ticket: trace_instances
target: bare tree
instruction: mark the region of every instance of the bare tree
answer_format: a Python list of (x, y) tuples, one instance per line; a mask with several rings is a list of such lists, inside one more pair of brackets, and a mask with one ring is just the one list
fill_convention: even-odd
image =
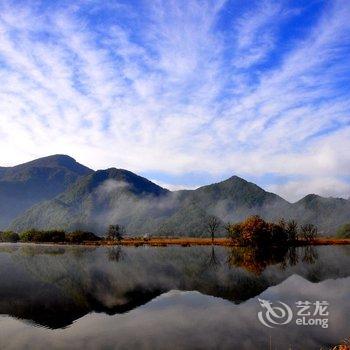
[(219, 219), (215, 216), (210, 216), (207, 221), (207, 230), (210, 235), (212, 239), (212, 242), (214, 242), (214, 238), (215, 234), (217, 231), (220, 225), (220, 223)]
[(308, 242), (314, 241), (316, 237), (317, 239), (318, 234), (318, 230), (316, 226), (312, 224), (307, 224), (302, 226), (301, 227), (301, 237)]

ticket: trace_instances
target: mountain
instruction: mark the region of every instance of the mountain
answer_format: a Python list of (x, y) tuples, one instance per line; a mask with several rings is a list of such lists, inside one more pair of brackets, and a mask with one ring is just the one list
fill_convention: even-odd
[(67, 189), (71, 185), (79, 178), (93, 172), (94, 171), (76, 162), (73, 158), (63, 155), (53, 155), (26, 163), (11, 167), (0, 167), (0, 229), (6, 228), (15, 217), (24, 211), (43, 200), (51, 199)]
[[(164, 235), (183, 235), (202, 236), (207, 234), (206, 223), (210, 215), (214, 215), (222, 219), (222, 224), (227, 221), (239, 221), (252, 214), (259, 214), (263, 216), (276, 218), (280, 217), (277, 213), (290, 204), (279, 196), (265, 191), (256, 185), (235, 176), (225, 181), (190, 191), (181, 191), (171, 192), (160, 187), (144, 178), (125, 170), (113, 168), (99, 171), (84, 177), (66, 191), (52, 200), (44, 202), (30, 209), (14, 221), (11, 227), (18, 232), (31, 227), (42, 229), (64, 228), (69, 230), (78, 228), (92, 230), (101, 234), (106, 230), (108, 224), (117, 223), (124, 225), (129, 233), (138, 234), (150, 233)], [(224, 225), (221, 225), (220, 233), (224, 235)]]
[(125, 226), (128, 232), (134, 234), (150, 233), (160, 235), (180, 235), (203, 236), (207, 235), (206, 223), (210, 215), (214, 215), (222, 220), (219, 234), (224, 234), (224, 222), (242, 220), (249, 215), (259, 214), (265, 217), (276, 219), (280, 217), (283, 210), (291, 206), (288, 202), (276, 195), (265, 191), (256, 185), (235, 176), (225, 181), (193, 190), (171, 192), (160, 187), (144, 178), (125, 170), (112, 168), (95, 172), (81, 179), (66, 191), (53, 199), (42, 203), (30, 209), (14, 221), (11, 228), (17, 231), (21, 231), (33, 227), (40, 229), (64, 228), (70, 230), (78, 228), (92, 230), (101, 234), (105, 232), (108, 224), (119, 223)]
[(332, 197), (326, 198), (313, 194), (311, 194), (306, 196), (299, 201), (293, 204), (289, 215), (292, 216), (301, 223), (312, 223), (318, 226), (323, 231), (328, 234), (334, 235), (338, 227), (350, 221), (350, 200), (339, 198), (334, 198)]
[(166, 197), (169, 191), (164, 189), (148, 180), (129, 171), (122, 169), (111, 168), (111, 169), (97, 171), (80, 179), (66, 191), (49, 201), (43, 202), (31, 208), (13, 222), (11, 228), (20, 231), (32, 227), (43, 229), (51, 228), (82, 229), (92, 230), (98, 233), (104, 233), (108, 224), (119, 223), (127, 226), (138, 222), (138, 216), (141, 216), (140, 226), (144, 225), (147, 217), (151, 210), (151, 203), (159, 201)]
[(277, 219), (286, 209), (291, 204), (280, 197), (272, 193), (267, 192), (258, 186), (237, 176), (234, 176), (224, 181), (201, 187), (195, 190), (186, 190), (177, 192), (177, 199), (180, 204), (171, 216), (163, 222), (160, 231), (164, 234), (171, 234), (180, 235), (187, 232), (193, 235), (198, 236), (205, 235), (207, 230), (206, 223), (208, 216), (214, 215), (221, 219), (222, 223), (220, 230), (221, 234), (224, 234), (224, 223), (244, 220), (248, 215), (258, 214), (269, 219)]
[[(103, 235), (109, 224), (119, 223), (125, 226), (128, 233), (136, 235), (147, 233), (158, 235), (175, 235), (204, 236), (208, 234), (206, 224), (208, 217), (214, 215), (222, 221), (218, 233), (224, 235), (224, 223), (244, 220), (247, 216), (257, 214), (268, 220), (287, 219), (294, 219), (301, 223), (312, 223), (318, 226), (322, 234), (334, 235), (337, 228), (350, 220), (350, 201), (339, 198), (325, 198), (315, 195), (309, 195), (297, 202), (292, 204), (275, 194), (266, 191), (255, 184), (236, 176), (221, 182), (201, 187), (195, 190), (169, 191), (144, 178), (126, 170), (113, 168), (95, 172), (75, 162), (72, 158), (65, 156), (52, 156), (12, 168), (0, 168), (0, 181), (10, 181), (5, 179), (16, 181), (15, 189), (24, 183), (30, 190), (29, 195), (24, 191), (12, 191), (7, 195), (13, 206), (17, 208), (18, 217), (12, 221), (10, 228), (17, 231), (33, 228), (46, 229), (63, 228), (68, 230), (77, 229), (87, 229)], [(7, 209), (5, 200), (1, 200), (0, 205)]]

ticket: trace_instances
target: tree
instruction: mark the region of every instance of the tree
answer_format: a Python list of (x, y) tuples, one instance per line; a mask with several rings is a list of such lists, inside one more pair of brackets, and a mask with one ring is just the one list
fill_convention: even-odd
[(274, 223), (269, 223), (269, 231), (271, 236), (272, 244), (273, 245), (278, 245), (278, 246), (282, 245), (286, 243), (288, 238), (285, 221), (283, 220), (276, 224)]
[(308, 224), (301, 226), (301, 238), (302, 238), (308, 242), (310, 242), (314, 240), (317, 236), (318, 234), (318, 230), (316, 226), (312, 224)]
[(281, 218), (278, 222), (277, 224), (279, 227), (285, 231), (286, 230), (286, 226), (287, 226), (286, 222), (284, 218)]
[(43, 237), (42, 236), (41, 231), (35, 229), (31, 229), (21, 233), (20, 238), (21, 241), (26, 242), (38, 242), (43, 241)]
[[(298, 224), (293, 220), (286, 222), (283, 218), (276, 223), (266, 221), (257, 215), (247, 217), (245, 221), (233, 224), (229, 222), (225, 227), (227, 233), (227, 237), (231, 239), (236, 244), (257, 247), (276, 246), (281, 247), (290, 243), (294, 244), (298, 237)], [(312, 233), (317, 235), (317, 228), (316, 233)]]
[(234, 242), (239, 244), (242, 243), (242, 225), (239, 223), (228, 223), (225, 227), (225, 229), (227, 233), (227, 237), (231, 239)]
[(272, 237), (269, 223), (265, 222), (259, 215), (255, 215), (247, 218), (242, 224), (242, 238), (244, 243), (250, 245), (256, 246), (260, 246), (269, 245), (271, 242)]
[(207, 221), (207, 229), (212, 239), (212, 243), (214, 241), (214, 237), (220, 225), (220, 223), (219, 219), (215, 216), (210, 216)]
[(76, 230), (72, 232), (66, 234), (66, 240), (71, 243), (82, 243), (85, 241), (97, 241), (101, 239), (101, 238), (97, 236), (92, 232), (86, 231)]
[(20, 239), (18, 234), (14, 232), (10, 231), (6, 231), (4, 232), (0, 232), (0, 242), (16, 242)]
[(118, 240), (119, 243), (122, 239), (124, 233), (124, 229), (123, 226), (117, 224), (115, 225), (109, 225), (109, 227), (107, 233), (107, 238), (113, 240)]
[(64, 242), (66, 238), (65, 235), (65, 231), (59, 230), (45, 230), (31, 229), (29, 230), (21, 233), (20, 240), (26, 242)]
[(294, 220), (289, 220), (286, 226), (286, 230), (288, 237), (288, 241), (292, 243), (294, 243), (298, 238), (298, 225), (296, 221)]

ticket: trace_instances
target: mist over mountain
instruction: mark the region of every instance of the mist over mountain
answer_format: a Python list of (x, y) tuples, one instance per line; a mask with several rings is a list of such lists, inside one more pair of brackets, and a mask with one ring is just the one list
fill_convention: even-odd
[(231, 222), (240, 221), (253, 214), (259, 214), (267, 218), (274, 219), (279, 218), (283, 211), (289, 203), (280, 197), (272, 193), (267, 192), (258, 186), (237, 176), (234, 176), (224, 181), (201, 187), (195, 190), (186, 190), (175, 192), (179, 205), (171, 216), (163, 222), (160, 231), (165, 234), (171, 234), (182, 235), (188, 231), (192, 235), (200, 236), (207, 234), (207, 227), (206, 223), (209, 216), (213, 215), (218, 217), (222, 222), (220, 229), (221, 234), (224, 234), (224, 223)]
[(12, 167), (0, 167), (0, 229), (6, 228), (15, 217), (35, 204), (45, 200), (53, 198), (65, 190), (79, 178), (93, 172), (94, 171), (80, 164), (70, 157), (65, 155), (54, 155), (39, 159)]
[(291, 215), (300, 221), (306, 223), (310, 222), (318, 226), (324, 231), (333, 235), (338, 227), (350, 221), (350, 201), (342, 198), (335, 198), (331, 197), (327, 198), (319, 196), (315, 194), (309, 194), (297, 202), (292, 205)]
[[(339, 226), (350, 220), (350, 201), (338, 198), (325, 198), (315, 195), (309, 195), (295, 203), (290, 203), (277, 195), (266, 191), (254, 184), (236, 176), (221, 182), (201, 187), (195, 190), (169, 191), (146, 179), (127, 170), (112, 168), (104, 170), (93, 171), (81, 165), (68, 156), (52, 156), (11, 168), (0, 168), (0, 178), (15, 181), (15, 189), (24, 182), (30, 190), (24, 195), (21, 190), (22, 197), (13, 195), (12, 203), (19, 202), (15, 212), (9, 206), (6, 218), (17, 216), (9, 226), (12, 230), (21, 231), (31, 228), (46, 229), (82, 229), (91, 230), (102, 235), (109, 224), (123, 224), (129, 234), (180, 235), (203, 236), (207, 235), (206, 223), (210, 215), (218, 216), (222, 224), (218, 233), (224, 235), (224, 223), (241, 221), (250, 215), (257, 214), (269, 220), (278, 220), (279, 218), (294, 219), (301, 223), (312, 223), (317, 225), (322, 233), (332, 235)], [(7, 207), (6, 200), (1, 197), (0, 207)], [(17, 193), (13, 190), (7, 196)], [(21, 204), (22, 198), (31, 198), (24, 200)]]

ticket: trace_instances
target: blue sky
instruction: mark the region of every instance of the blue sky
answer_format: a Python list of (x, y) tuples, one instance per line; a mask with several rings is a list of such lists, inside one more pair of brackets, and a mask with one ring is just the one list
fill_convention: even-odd
[(350, 191), (350, 1), (263, 1), (198, 1), (34, 1), (2, 0), (0, 6), (0, 129), (1, 165), (12, 165), (50, 154), (64, 153), (95, 169), (113, 167), (125, 168), (143, 175), (169, 188), (192, 188), (224, 179), (235, 174), (252, 181), (294, 202), (308, 193), (349, 198)]

